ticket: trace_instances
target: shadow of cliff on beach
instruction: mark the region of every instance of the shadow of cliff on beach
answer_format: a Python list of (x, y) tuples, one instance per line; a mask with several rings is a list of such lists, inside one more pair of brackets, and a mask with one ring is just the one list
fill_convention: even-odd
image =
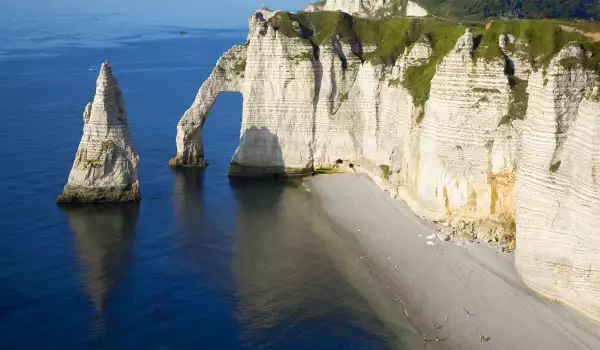
[(259, 128), (252, 126), (244, 131), (239, 141), (239, 145), (232, 158), (229, 168), (229, 176), (274, 178), (285, 177), (288, 173), (285, 164), (278, 136), (270, 132), (268, 128), (264, 127)]
[[(399, 326), (390, 327), (389, 316), (382, 321), (371, 305), (382, 304), (386, 310), (391, 305), (382, 301), (387, 298), (375, 287), (375, 283), (362, 264), (356, 257), (358, 253), (330, 228), (329, 222), (319, 211), (311, 194), (304, 189), (302, 181), (296, 179), (280, 181), (239, 178), (233, 177), (230, 182), (238, 207), (236, 221), (236, 235), (234, 243), (233, 273), (238, 297), (238, 318), (245, 328), (242, 338), (248, 347), (267, 344), (272, 347), (285, 347), (305, 341), (313, 342), (321, 335), (315, 334), (305, 334), (312, 339), (286, 339), (286, 333), (303, 334), (302, 329), (312, 322), (319, 321), (323, 334), (349, 334), (367, 337), (374, 335), (395, 344), (399, 339), (392, 328), (403, 328)], [(395, 308), (391, 308), (395, 313), (390, 312), (396, 319), (404, 316)], [(285, 329), (285, 332), (271, 332), (272, 329)]]
[(77, 204), (60, 205), (61, 210), (65, 212), (71, 229), (74, 234), (75, 248), (81, 264), (83, 283), (95, 309), (94, 326), (96, 332), (104, 333), (106, 324), (106, 317), (105, 313), (111, 289), (121, 277), (130, 264), (131, 256), (131, 250), (139, 215), (139, 203), (83, 203)]

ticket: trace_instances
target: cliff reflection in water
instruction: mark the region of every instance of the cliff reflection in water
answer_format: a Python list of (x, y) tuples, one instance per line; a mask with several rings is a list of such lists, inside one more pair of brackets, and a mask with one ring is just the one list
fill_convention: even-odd
[[(280, 182), (231, 179), (231, 184), (239, 206), (237, 218), (237, 237), (235, 241), (234, 274), (237, 284), (239, 304), (239, 320), (249, 328), (244, 337), (249, 348), (259, 344), (286, 345), (286, 337), (293, 333), (300, 338), (316, 336), (302, 332), (308, 324), (317, 325), (324, 335), (341, 334), (372, 340), (372, 348), (381, 348), (393, 344), (399, 348), (404, 348), (403, 326), (390, 318), (401, 319), (405, 316), (377, 289), (377, 284), (358, 258), (358, 251), (354, 249), (330, 227), (329, 221), (320, 213), (311, 194), (303, 189), (301, 181), (288, 181)], [(263, 336), (270, 329), (279, 329), (267, 339)]]
[(174, 167), (170, 169), (174, 175), (174, 196), (175, 211), (180, 221), (186, 232), (192, 231), (197, 232), (201, 231), (204, 209), (204, 202), (202, 193), (205, 170), (204, 168), (193, 168), (195, 167), (183, 168)]
[(104, 326), (104, 314), (111, 288), (119, 280), (130, 260), (131, 247), (137, 224), (140, 206), (136, 203), (125, 203), (119, 204), (103, 203), (101, 204), (72, 204), (60, 206), (62, 210), (66, 213), (70, 227), (75, 235), (75, 249), (80, 260), (83, 273), (85, 287), (91, 299), (96, 312), (96, 318), (95, 326), (103, 332)]

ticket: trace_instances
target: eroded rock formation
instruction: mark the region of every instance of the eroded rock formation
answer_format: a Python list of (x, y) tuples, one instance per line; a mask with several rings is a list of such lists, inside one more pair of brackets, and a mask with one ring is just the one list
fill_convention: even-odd
[[(582, 49), (581, 44), (564, 42), (557, 50), (527, 56), (529, 43), (509, 31), (512, 22), (496, 22), (484, 27), (433, 27), (434, 35), (407, 33), (412, 39), (390, 65), (375, 43), (357, 41), (348, 28), (325, 37), (318, 27), (307, 28), (301, 21), (286, 24), (278, 14), (262, 10), (251, 17), (247, 44), (225, 53), (178, 126), (178, 157), (185, 166), (199, 164), (203, 153), (199, 131), (216, 96), (220, 91), (240, 91), (244, 98), (241, 139), (230, 169), (231, 175), (300, 174), (351, 164), (355, 170), (366, 172), (394, 197), (405, 199), (420, 216), (455, 226), (451, 233), (513, 245), (516, 225), (516, 264), (526, 283), (538, 292), (575, 308), (600, 321), (600, 106), (597, 85), (598, 75), (589, 63), (596, 53)], [(405, 28), (413, 28), (426, 22), (412, 21)]]
[(423, 17), (428, 15), (427, 10), (417, 3), (409, 0), (324, 0), (309, 5), (306, 11), (310, 12), (325, 11), (340, 11), (360, 17), (371, 18), (382, 18), (393, 15)]
[(101, 67), (96, 84), (96, 92), (93, 102), (87, 104), (83, 117), (84, 121), (84, 132), (64, 191), (58, 198), (58, 202), (87, 202), (110, 201), (139, 201), (140, 197), (138, 177), (138, 156), (133, 147), (129, 130), (126, 112), (121, 91), (116, 80), (113, 76), (111, 67), (107, 60)]

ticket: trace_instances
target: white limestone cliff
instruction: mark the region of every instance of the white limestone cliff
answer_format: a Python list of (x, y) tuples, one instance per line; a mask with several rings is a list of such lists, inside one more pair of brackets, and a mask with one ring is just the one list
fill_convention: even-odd
[(554, 57), (546, 72), (538, 71), (529, 80), (529, 104), (522, 137), (523, 151), (517, 178), (516, 194), (517, 238), (516, 264), (525, 282), (533, 289), (552, 299), (565, 303), (583, 312), (596, 320), (600, 319), (600, 103), (594, 99), (597, 76), (580, 65), (567, 68), (559, 63), (564, 58), (582, 59), (584, 54), (580, 47), (574, 45), (567, 47)]
[(341, 11), (355, 16), (369, 18), (377, 17), (381, 18), (393, 15), (403, 15), (417, 17), (423, 17), (428, 15), (427, 10), (417, 3), (409, 0), (405, 1), (397, 0), (324, 0), (309, 5), (305, 11), (309, 12), (328, 11)]
[(133, 147), (129, 130), (126, 112), (121, 91), (118, 86), (117, 80), (112, 76), (112, 69), (108, 61), (102, 64), (96, 83), (96, 92), (93, 102), (87, 104), (83, 117), (84, 121), (83, 135), (64, 191), (58, 198), (58, 202), (130, 201), (139, 201), (140, 197), (138, 177), (138, 156)]
[(179, 165), (202, 164), (201, 126), (220, 91), (240, 91), (244, 99), (240, 144), (231, 162), (230, 175), (248, 176), (309, 174), (315, 171), (345, 167), (368, 173), (376, 183), (395, 197), (404, 199), (421, 217), (454, 225), (453, 234), (513, 245), (516, 225), (516, 264), (526, 283), (538, 292), (570, 305), (600, 322), (600, 179), (600, 102), (595, 100), (597, 75), (578, 64), (566, 67), (564, 59), (584, 60), (587, 54), (576, 45), (566, 45), (546, 67), (535, 70), (527, 60), (507, 48), (517, 39), (504, 33), (494, 40), (505, 57), (485, 58), (479, 56), (473, 34), (468, 29), (437, 63), (426, 102), (421, 103), (401, 83), (409, 69), (424, 67), (433, 59), (434, 48), (425, 36), (406, 49), (392, 66), (362, 59), (376, 47), (366, 45), (359, 50), (334, 34), (318, 46), (302, 37), (302, 30), (295, 25), (298, 35), (286, 35), (269, 24), (267, 19), (276, 14), (262, 10), (251, 17), (247, 45), (235, 47), (223, 56), (179, 124), (177, 141)]
[(406, 12), (406, 16), (419, 17), (424, 17), (428, 15), (428, 11), (417, 3), (409, 0), (407, 1)]

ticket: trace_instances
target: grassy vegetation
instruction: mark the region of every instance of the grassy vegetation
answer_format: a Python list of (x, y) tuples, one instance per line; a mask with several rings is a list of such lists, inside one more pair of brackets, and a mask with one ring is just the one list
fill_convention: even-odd
[(465, 26), (455, 23), (443, 22), (433, 19), (427, 19), (420, 22), (424, 24), (422, 30), (422, 35), (426, 36), (431, 44), (433, 51), (432, 55), (427, 63), (420, 66), (408, 67), (405, 72), (402, 84), (409, 92), (413, 98), (414, 105), (422, 107), (429, 97), (431, 82), (437, 69), (437, 66), (441, 61), (453, 48), (456, 42), (465, 31)]
[[(306, 37), (314, 44), (319, 46), (327, 42), (335, 34), (339, 34), (344, 43), (355, 43), (359, 42), (363, 45), (376, 45), (375, 51), (364, 55), (364, 59), (375, 63), (392, 64), (403, 53), (405, 48), (415, 42), (420, 34), (417, 21), (406, 18), (394, 18), (386, 20), (371, 20), (355, 18), (342, 12), (329, 12), (299, 13), (295, 14), (281, 12), (269, 19), (269, 24), (282, 34), (291, 37)], [(301, 35), (293, 27), (294, 21), (298, 22), (303, 30)]]
[[(504, 59), (504, 55), (501, 51), (497, 42), (500, 34), (512, 34), (518, 42), (507, 45), (506, 49), (527, 60), (535, 70), (540, 69), (544, 72), (553, 57), (568, 44), (577, 44), (590, 54), (583, 59), (575, 58), (565, 58), (558, 63), (569, 70), (579, 67), (590, 69), (600, 75), (600, 42), (595, 42), (587, 35), (600, 34), (600, 23), (588, 21), (544, 20), (495, 20), (489, 24), (488, 29), (481, 32), (481, 40), (479, 48), (475, 54), (475, 58), (483, 58), (487, 60)], [(545, 77), (544, 86), (549, 81)], [(570, 30), (566, 27), (576, 28)]]
[(515, 78), (511, 78), (511, 87), (512, 91), (511, 98), (509, 105), (508, 113), (500, 121), (499, 125), (507, 124), (511, 123), (516, 120), (524, 120), (527, 111), (528, 99), (528, 95), (527, 90), (528, 82), (529, 81)]
[[(597, 33), (600, 37), (600, 23), (585, 21), (547, 20), (494, 20), (487, 23), (474, 21), (454, 22), (428, 17), (419, 19), (413, 18), (391, 18), (383, 20), (373, 20), (356, 18), (341, 12), (290, 13), (280, 12), (269, 19), (269, 25), (273, 26), (280, 34), (296, 38), (303, 38), (318, 46), (329, 43), (333, 35), (338, 34), (343, 42), (350, 44), (360, 43), (364, 47), (374, 47), (374, 50), (361, 55), (362, 60), (381, 65), (392, 66), (405, 50), (418, 42), (428, 42), (433, 50), (432, 56), (422, 64), (408, 67), (405, 71), (402, 81), (394, 80), (388, 82), (389, 86), (402, 85), (411, 94), (415, 106), (423, 106), (429, 97), (431, 82), (441, 61), (454, 47), (459, 37), (465, 32), (465, 28), (471, 28), (476, 40), (476, 48), (472, 58), (504, 63), (506, 58), (499, 45), (498, 38), (503, 34), (511, 34), (517, 40), (506, 45), (506, 50), (515, 54), (529, 61), (535, 69), (545, 69), (551, 60), (562, 48), (571, 43), (577, 43), (592, 54), (583, 59), (564, 59), (560, 64), (569, 69), (580, 66), (593, 70), (600, 74), (600, 42), (595, 42), (589, 37), (589, 33)], [(513, 86), (514, 101), (508, 114), (503, 123), (523, 118), (527, 101), (526, 82), (515, 80)], [(498, 93), (497, 89), (484, 89), (483, 93)], [(300, 24), (294, 28), (294, 21)], [(575, 29), (568, 29), (563, 26), (569, 26)], [(395, 0), (402, 3), (406, 0)]]

